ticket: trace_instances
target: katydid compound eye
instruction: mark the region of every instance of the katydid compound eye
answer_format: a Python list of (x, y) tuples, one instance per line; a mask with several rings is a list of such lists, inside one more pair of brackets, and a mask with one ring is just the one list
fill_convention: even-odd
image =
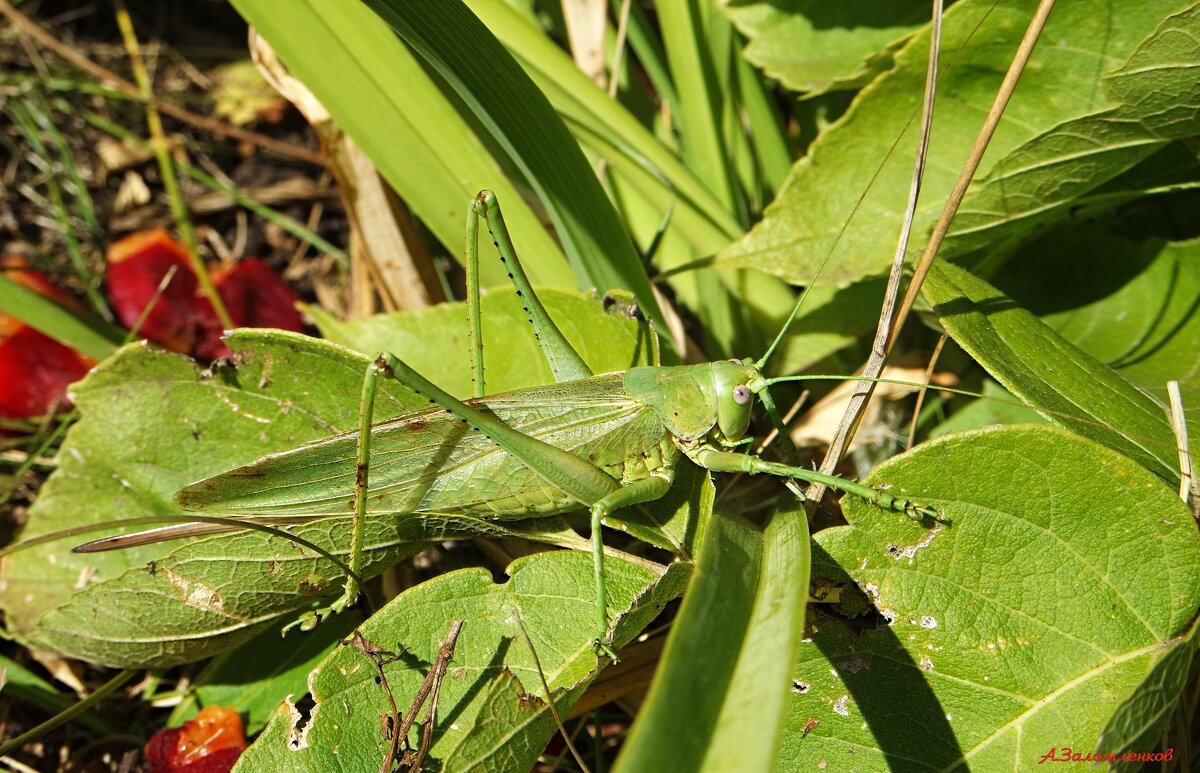
[(739, 405), (745, 405), (749, 403), (751, 399), (751, 390), (745, 385), (737, 385), (733, 391), (733, 397), (735, 402)]

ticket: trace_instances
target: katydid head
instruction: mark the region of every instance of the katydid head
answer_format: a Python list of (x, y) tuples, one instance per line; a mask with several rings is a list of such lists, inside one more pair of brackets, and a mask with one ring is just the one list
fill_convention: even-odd
[(716, 425), (722, 438), (729, 442), (739, 441), (745, 436), (748, 430), (754, 402), (753, 398), (758, 384), (762, 379), (757, 367), (750, 361), (729, 360), (711, 363), (716, 400)]
[(757, 384), (763, 380), (755, 365), (735, 360), (686, 366), (633, 368), (625, 373), (624, 384), (628, 395), (655, 411), (669, 431), (679, 440), (694, 441), (709, 437), (727, 445), (733, 445), (744, 438), (748, 431)]

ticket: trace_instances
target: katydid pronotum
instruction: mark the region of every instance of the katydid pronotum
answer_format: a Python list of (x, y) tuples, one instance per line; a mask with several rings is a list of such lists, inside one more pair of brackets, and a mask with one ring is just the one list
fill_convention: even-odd
[[(484, 190), (470, 203), (467, 225), (467, 267), (476, 397), (462, 402), (423, 377), (391, 353), (383, 353), (369, 366), (362, 386), (359, 429), (274, 455), (188, 486), (177, 494), (178, 503), (197, 513), (241, 513), (244, 520), (261, 520), (277, 525), (295, 520), (344, 515), (353, 490), (354, 532), (344, 593), (328, 607), (306, 614), (296, 624), (309, 629), (325, 615), (343, 610), (358, 598), (364, 520), (379, 513), (449, 513), (495, 520), (513, 520), (585, 510), (590, 511), (596, 594), (596, 646), (611, 657), (601, 527), (608, 515), (621, 508), (657, 499), (667, 493), (682, 455), (712, 472), (763, 473), (787, 479), (817, 482), (915, 518), (937, 518), (936, 511), (888, 492), (796, 466), (766, 460), (737, 450), (746, 444), (755, 395), (774, 413), (763, 368), (774, 347), (758, 360), (732, 360), (685, 366), (649, 366), (595, 376), (548, 315), (522, 271), (494, 194)], [(478, 222), (484, 219), (557, 381), (554, 385), (484, 396), (477, 298)], [(434, 403), (430, 408), (374, 425), (371, 417), (379, 377), (390, 376)], [(205, 523), (174, 526), (87, 543), (76, 550), (107, 550), (232, 527)]]

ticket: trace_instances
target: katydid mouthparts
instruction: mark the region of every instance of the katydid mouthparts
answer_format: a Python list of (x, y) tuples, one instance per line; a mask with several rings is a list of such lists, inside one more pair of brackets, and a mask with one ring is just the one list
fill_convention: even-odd
[[(732, 360), (680, 366), (647, 366), (594, 376), (545, 311), (521, 269), (494, 196), (486, 190), (473, 200), (468, 215), (467, 263), (469, 295), (477, 293), (477, 221), (482, 216), (505, 263), (558, 383), (482, 397), (482, 352), (476, 332), (472, 337), (477, 397), (461, 401), (424, 378), (393, 354), (383, 353), (369, 366), (362, 386), (359, 429), (285, 451), (189, 485), (176, 494), (177, 504), (199, 514), (231, 515), (243, 521), (284, 525), (321, 518), (355, 516), (348, 578), (342, 596), (325, 608), (308, 613), (296, 623), (306, 629), (356, 601), (362, 555), (362, 526), (367, 518), (385, 514), (453, 514), (494, 521), (519, 520), (586, 510), (590, 513), (596, 589), (596, 646), (611, 657), (601, 524), (615, 510), (660, 498), (671, 488), (681, 456), (712, 472), (764, 474), (825, 485), (917, 519), (938, 519), (937, 510), (888, 492), (797, 466), (769, 461), (744, 452), (756, 394), (774, 414), (763, 369), (766, 360)], [(380, 376), (392, 377), (431, 402), (428, 408), (375, 424), (372, 419), (377, 383)], [(82, 552), (114, 549), (236, 528), (225, 524), (202, 523), (177, 525), (94, 541), (75, 549)], [(477, 298), (469, 299), (472, 329), (477, 331)]]

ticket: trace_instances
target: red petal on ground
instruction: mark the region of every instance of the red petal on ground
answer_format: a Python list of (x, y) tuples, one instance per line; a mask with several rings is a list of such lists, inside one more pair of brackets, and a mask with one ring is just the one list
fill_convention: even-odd
[(65, 396), (67, 387), (84, 376), (94, 362), (29, 326), (22, 326), (0, 341), (0, 416), (7, 418), (26, 418), (45, 415), (53, 408), (69, 406)]
[(146, 758), (152, 765), (151, 773), (227, 773), (247, 746), (241, 716), (232, 709), (216, 706), (210, 706), (203, 709), (192, 719), (179, 728), (172, 728), (156, 733), (146, 745)]
[[(303, 320), (296, 308), (297, 296), (264, 262), (256, 258), (246, 258), (227, 270), (214, 274), (214, 282), (232, 320), (237, 327), (258, 327), (275, 328), (298, 332), (303, 331)], [(229, 351), (219, 337), (222, 331), (215, 329), (208, 332), (207, 338), (197, 342), (196, 351), (198, 355), (212, 358), (229, 355)]]
[[(112, 245), (109, 250), (108, 283), (110, 297), (122, 323), (131, 328), (154, 297), (158, 286), (170, 268), (175, 267), (177, 273), (140, 329), (142, 335), (170, 349), (210, 360), (231, 354), (221, 339), (223, 330), (208, 299), (199, 294), (198, 282), (189, 265), (185, 248), (165, 231), (159, 229), (133, 234)], [(214, 272), (213, 281), (234, 325), (238, 327), (271, 327), (300, 332), (303, 328), (302, 318), (295, 308), (297, 297), (269, 267), (259, 259), (248, 258), (225, 270)]]
[(115, 312), (123, 325), (132, 329), (155, 298), (159, 285), (170, 269), (176, 268), (174, 276), (139, 329), (139, 334), (171, 350), (184, 353), (190, 353), (204, 330), (216, 323), (211, 308), (196, 304), (197, 280), (188, 263), (186, 249), (163, 229), (135, 233), (109, 246), (107, 273), (108, 293)]
[(298, 332), (303, 330), (303, 321), (295, 306), (298, 300), (297, 296), (261, 259), (247, 258), (236, 264), (233, 268), (214, 277), (220, 295), (232, 319), (238, 326), (276, 328)]

